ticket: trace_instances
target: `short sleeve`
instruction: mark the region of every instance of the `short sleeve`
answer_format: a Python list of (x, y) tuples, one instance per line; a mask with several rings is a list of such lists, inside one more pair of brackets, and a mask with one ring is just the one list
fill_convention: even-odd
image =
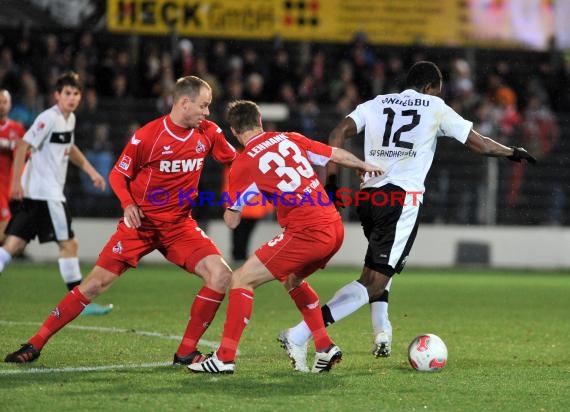
[(247, 164), (243, 161), (236, 160), (230, 170), (228, 177), (228, 190), (227, 195), (229, 199), (227, 207), (233, 210), (241, 211), (251, 198), (261, 193), (250, 172), (251, 168), (247, 167)]
[(137, 167), (138, 161), (140, 157), (140, 151), (142, 150), (143, 144), (142, 140), (137, 137), (137, 130), (131, 137), (117, 161), (114, 167), (117, 171), (121, 173), (131, 179), (134, 177), (138, 169)]
[(305, 136), (298, 133), (289, 133), (289, 136), (300, 146), (306, 150), (309, 162), (315, 165), (320, 166), (325, 166), (330, 160), (332, 156), (333, 148), (326, 144), (309, 138)]
[(34, 121), (32, 125), (29, 130), (25, 134), (23, 140), (29, 144), (36, 149), (40, 146), (47, 137), (53, 128), (55, 123), (56, 117), (56, 113), (52, 110), (48, 110), (41, 113)]
[(366, 120), (364, 104), (366, 103), (364, 103), (357, 106), (354, 111), (348, 114), (347, 117), (349, 117), (354, 121), (356, 126), (357, 132), (358, 133), (362, 132), (366, 125)]
[(212, 151), (212, 155), (219, 163), (224, 164), (230, 164), (235, 158), (237, 154), (235, 149), (227, 140), (220, 127), (211, 121), (205, 132), (210, 139), (213, 143)]
[(473, 126), (473, 123), (464, 119), (451, 108), (442, 102), (442, 115), (439, 129), (437, 135), (438, 137), (445, 136), (453, 138), (464, 144), (466, 141)]

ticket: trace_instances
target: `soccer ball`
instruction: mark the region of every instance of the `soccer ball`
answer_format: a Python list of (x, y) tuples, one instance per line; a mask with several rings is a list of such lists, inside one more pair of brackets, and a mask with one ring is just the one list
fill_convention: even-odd
[(422, 334), (424, 335), (417, 336), (410, 344), (408, 348), (408, 359), (410, 364), (415, 370), (428, 372), (442, 370), (446, 363), (448, 354), (446, 345), (441, 338), (433, 334)]

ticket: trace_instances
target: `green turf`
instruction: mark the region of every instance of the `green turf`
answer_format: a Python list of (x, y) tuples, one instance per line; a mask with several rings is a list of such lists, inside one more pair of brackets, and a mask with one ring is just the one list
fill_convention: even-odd
[[(38, 361), (31, 365), (0, 364), (0, 411), (89, 411), (93, 410), (166, 411), (188, 410), (301, 411), (392, 411), (570, 411), (570, 275), (561, 273), (476, 271), (409, 270), (395, 280), (391, 295), (391, 317), (394, 328), (393, 356), (387, 359), (374, 359), (369, 352), (372, 338), (368, 307), (330, 328), (331, 335), (344, 352), (344, 359), (329, 375), (295, 374), (275, 339), (280, 330), (295, 323), (300, 318), (292, 302), (276, 281), (257, 290), (252, 319), (244, 334), (234, 376), (193, 375), (180, 368), (163, 365), (170, 361), (186, 322), (190, 304), (201, 283), (179, 269), (166, 266), (147, 266), (128, 272), (98, 301), (115, 303), (115, 310), (106, 317), (77, 318), (70, 326), (110, 328), (106, 330), (65, 328), (49, 342)], [(64, 288), (54, 264), (42, 268), (15, 263), (0, 278), (0, 356), (13, 351), (32, 334), (63, 294)], [(421, 373), (413, 371), (407, 364), (406, 347), (413, 337), (424, 332), (435, 333), (443, 338), (449, 349), (449, 363), (441, 373)], [(319, 272), (310, 281), (325, 302), (336, 289), (355, 277), (357, 270), (340, 268)], [(203, 339), (209, 341), (219, 341), (225, 313), (225, 305)], [(153, 364), (157, 366), (109, 370), (70, 371), (69, 368)], [(158, 335), (141, 335), (141, 331)]]

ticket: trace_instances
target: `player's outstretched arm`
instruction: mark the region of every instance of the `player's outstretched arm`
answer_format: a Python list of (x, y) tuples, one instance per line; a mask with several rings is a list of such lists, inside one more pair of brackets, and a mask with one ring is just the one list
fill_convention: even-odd
[(536, 158), (527, 152), (524, 148), (511, 146), (509, 147), (503, 145), (490, 138), (484, 136), (472, 129), (469, 134), (465, 146), (471, 151), (478, 154), (491, 157), (504, 157), (512, 161), (518, 162), (520, 163), (523, 159), (532, 164), (536, 163)]
[(368, 164), (361, 160), (357, 157), (351, 153), (341, 148), (333, 147), (333, 151), (331, 161), (335, 163), (358, 171), (371, 173), (377, 175), (383, 174), (384, 172), (380, 167)]

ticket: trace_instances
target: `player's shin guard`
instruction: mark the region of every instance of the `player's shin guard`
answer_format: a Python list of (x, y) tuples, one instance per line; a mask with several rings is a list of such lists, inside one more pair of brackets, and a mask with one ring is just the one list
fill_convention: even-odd
[[(369, 299), (367, 289), (356, 280), (346, 285), (336, 292), (332, 299), (328, 303), (322, 307), (322, 314), (326, 327), (354, 312), (367, 303)], [(303, 345), (311, 338), (311, 332), (304, 320), (289, 330), (289, 337), (292, 342), (297, 345)]]
[(243, 332), (248, 323), (252, 313), (254, 296), (253, 292), (242, 288), (230, 289), (226, 320), (224, 326), (223, 334), (220, 346), (216, 352), (218, 359), (224, 362), (234, 361), (236, 356), (237, 349)]
[(371, 310), (371, 318), (373, 329), (375, 334), (382, 332), (384, 332), (391, 336), (392, 334), (392, 327), (388, 315), (389, 293), (392, 282), (391, 278), (386, 286), (384, 292), (378, 298), (370, 300)]
[(297, 307), (301, 311), (304, 320), (310, 330), (314, 340), (316, 349), (321, 350), (325, 349), (333, 343), (326, 330), (320, 308), (318, 295), (306, 281), (289, 292)]
[(196, 350), (199, 340), (205, 332), (213, 320), (218, 309), (225, 295), (215, 291), (207, 287), (203, 287), (198, 293), (192, 305), (189, 320), (181, 342), (176, 352), (178, 356), (185, 356)]
[(330, 301), (326, 305), (330, 312), (330, 321), (333, 323), (342, 319), (354, 312), (367, 303), (369, 299), (367, 290), (363, 285), (356, 281), (353, 281), (338, 290)]
[(77, 317), (90, 302), (79, 290), (80, 289), (76, 288), (66, 294), (44, 322), (38, 331), (28, 342), (34, 346), (37, 350), (41, 350), (50, 338), (52, 336), (67, 324)]

